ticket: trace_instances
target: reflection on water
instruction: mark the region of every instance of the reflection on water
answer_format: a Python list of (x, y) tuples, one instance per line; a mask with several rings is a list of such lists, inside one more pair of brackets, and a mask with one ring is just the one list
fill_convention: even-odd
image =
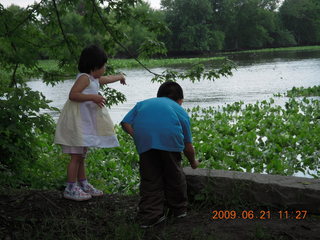
[[(282, 53), (254, 54), (238, 54), (232, 57), (238, 66), (231, 77), (224, 77), (215, 81), (204, 80), (200, 82), (192, 83), (188, 81), (178, 81), (184, 89), (185, 100), (183, 104), (184, 108), (191, 108), (199, 105), (203, 107), (229, 104), (238, 101), (242, 101), (246, 103), (254, 103), (257, 101), (266, 100), (273, 96), (273, 94), (285, 92), (293, 87), (309, 87), (320, 84), (320, 51), (315, 52), (289, 52), (286, 56)], [(127, 98), (127, 102), (114, 106), (110, 110), (111, 116), (115, 123), (119, 123), (123, 117), (133, 106), (138, 101), (156, 96), (157, 90), (160, 85), (159, 83), (151, 83), (152, 74), (142, 69), (123, 69), (127, 76), (127, 85), (124, 86), (118, 83), (113, 83), (110, 86), (125, 94)], [(61, 109), (75, 80), (68, 80), (53, 87), (44, 85), (41, 80), (29, 81), (29, 86), (35, 90), (41, 91), (47, 98), (53, 101), (51, 105)], [(153, 72), (160, 73), (166, 69), (163, 68), (153, 68)], [(57, 119), (59, 113), (52, 112), (53, 117)], [(181, 71), (184, 69), (180, 68), (174, 70)], [(284, 99), (275, 99), (280, 102)]]

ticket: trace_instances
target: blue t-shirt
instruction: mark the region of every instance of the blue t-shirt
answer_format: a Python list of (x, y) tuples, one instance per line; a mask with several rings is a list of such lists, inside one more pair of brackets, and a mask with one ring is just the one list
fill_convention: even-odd
[(134, 132), (134, 140), (138, 153), (140, 154), (151, 149), (156, 149), (173, 152), (182, 152), (184, 149), (184, 143), (192, 143), (192, 138), (190, 126), (190, 120), (186, 111), (176, 102), (166, 97), (161, 97), (159, 98), (152, 98), (137, 103), (131, 111), (127, 113), (122, 122), (132, 125)]

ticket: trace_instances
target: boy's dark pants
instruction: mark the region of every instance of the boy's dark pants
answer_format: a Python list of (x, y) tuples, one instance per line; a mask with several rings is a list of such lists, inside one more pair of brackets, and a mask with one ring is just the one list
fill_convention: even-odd
[(175, 215), (181, 214), (187, 210), (187, 190), (186, 179), (181, 164), (181, 152), (171, 152), (153, 149), (148, 151), (140, 154), (140, 174), (141, 178), (140, 189), (140, 197), (138, 217), (147, 221), (151, 221), (163, 215), (164, 213), (164, 202), (166, 199), (166, 204), (173, 213)]

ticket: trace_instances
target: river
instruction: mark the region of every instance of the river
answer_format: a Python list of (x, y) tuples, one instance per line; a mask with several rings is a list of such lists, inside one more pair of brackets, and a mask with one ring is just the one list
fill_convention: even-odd
[[(320, 84), (320, 51), (296, 51), (292, 52), (241, 54), (230, 55), (230, 58), (238, 65), (237, 69), (233, 71), (233, 76), (220, 78), (215, 81), (204, 80), (194, 83), (186, 80), (182, 81), (178, 81), (184, 90), (185, 99), (183, 105), (186, 108), (191, 108), (199, 105), (203, 107), (212, 106), (216, 106), (241, 101), (248, 103), (269, 99), (274, 94), (285, 92), (293, 87), (309, 87)], [(119, 83), (114, 83), (109, 86), (125, 94), (127, 98), (127, 102), (111, 107), (109, 112), (114, 122), (119, 123), (125, 114), (133, 107), (135, 103), (144, 99), (155, 97), (159, 83), (151, 83), (152, 74), (143, 69), (121, 69), (126, 75), (127, 86)], [(52, 101), (51, 105), (61, 109), (75, 80), (71, 79), (63, 82), (53, 87), (45, 85), (41, 80), (34, 80), (27, 83), (31, 88), (42, 92), (48, 99)], [(151, 68), (153, 72), (159, 73), (163, 72), (166, 68)], [(58, 116), (58, 112), (50, 112), (56, 120)], [(184, 67), (175, 67), (174, 69), (178, 71), (183, 71)]]

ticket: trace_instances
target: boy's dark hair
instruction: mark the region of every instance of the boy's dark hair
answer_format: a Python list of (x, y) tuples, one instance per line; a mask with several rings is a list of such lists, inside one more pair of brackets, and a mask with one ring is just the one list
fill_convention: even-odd
[(96, 45), (92, 45), (87, 47), (81, 52), (81, 53), (78, 65), (78, 71), (82, 73), (86, 73), (90, 74), (90, 72), (101, 68), (107, 61), (107, 56), (104, 50), (98, 46)]
[(184, 98), (183, 93), (183, 91), (181, 87), (178, 83), (171, 81), (167, 81), (160, 86), (157, 93), (157, 97), (167, 97), (175, 101), (179, 100)]

